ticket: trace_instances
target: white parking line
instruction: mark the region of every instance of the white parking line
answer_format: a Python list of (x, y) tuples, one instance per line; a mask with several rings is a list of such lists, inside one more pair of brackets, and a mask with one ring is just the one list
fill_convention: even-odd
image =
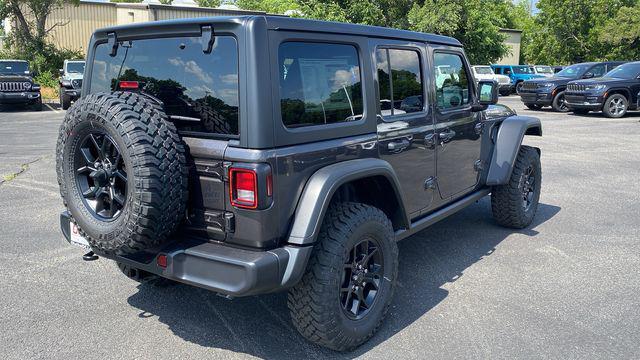
[(56, 113), (61, 113), (59, 112), (61, 111), (57, 110), (48, 104), (46, 103), (43, 104), (48, 107), (48, 108)]

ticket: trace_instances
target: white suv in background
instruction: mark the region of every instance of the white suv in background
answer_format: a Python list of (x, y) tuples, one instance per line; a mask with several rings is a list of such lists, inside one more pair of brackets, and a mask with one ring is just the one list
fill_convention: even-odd
[(555, 75), (554, 70), (551, 66), (545, 65), (531, 65), (529, 66), (533, 73), (547, 77), (551, 77)]
[(511, 80), (508, 76), (499, 74), (495, 74), (493, 70), (490, 66), (486, 65), (473, 65), (472, 68), (473, 73), (476, 83), (481, 80), (492, 80), (497, 82), (499, 86), (499, 93), (504, 96), (512, 93), (514, 89), (514, 86), (511, 82)]

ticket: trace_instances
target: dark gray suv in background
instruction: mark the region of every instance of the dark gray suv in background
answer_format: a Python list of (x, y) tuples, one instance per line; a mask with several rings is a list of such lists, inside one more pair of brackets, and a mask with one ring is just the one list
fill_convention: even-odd
[(535, 216), (541, 189), (540, 149), (520, 144), (525, 135), (543, 135), (539, 119), (517, 116), (508, 108), (496, 106), (498, 85), (492, 81), (475, 82), (461, 44), (453, 38), (384, 28), (276, 17), (252, 16), (192, 19), (129, 25), (98, 30), (91, 38), (81, 98), (71, 106), (60, 129), (57, 151), (57, 177), (66, 209), (61, 215), (61, 228), (67, 240), (91, 250), (88, 260), (98, 255), (115, 261), (126, 275), (141, 282), (160, 277), (212, 290), (229, 298), (289, 290), (288, 304), (294, 326), (309, 340), (335, 350), (351, 350), (369, 339), (381, 325), (396, 287), (399, 256), (396, 243), (490, 194), (493, 214), (499, 224), (514, 228), (528, 227)]
[(550, 77), (528, 80), (523, 83), (518, 92), (524, 105), (533, 110), (538, 110), (546, 106), (551, 106), (553, 110), (560, 112), (568, 112), (569, 110), (565, 97), (565, 93), (568, 83), (573, 80), (597, 78), (602, 76), (606, 73), (624, 62), (616, 61), (608, 62), (592, 62), (575, 64), (567, 67)]

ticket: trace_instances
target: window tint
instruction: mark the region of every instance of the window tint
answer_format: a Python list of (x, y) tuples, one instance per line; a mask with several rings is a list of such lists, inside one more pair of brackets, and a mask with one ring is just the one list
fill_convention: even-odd
[(285, 42), (279, 46), (279, 61), (281, 109), (283, 123), (290, 128), (334, 123), (357, 120), (361, 118), (363, 113), (363, 100), (358, 56), (356, 48), (351, 45), (296, 42)]
[(236, 40), (230, 36), (216, 36), (212, 52), (208, 54), (203, 53), (202, 37), (167, 38), (125, 41), (119, 42), (116, 56), (110, 56), (111, 47), (105, 43), (97, 46), (91, 76), (91, 92), (113, 91), (119, 90), (121, 81), (138, 81), (138, 91), (154, 96), (163, 102), (166, 113), (171, 116), (179, 130), (234, 135), (238, 134), (238, 55)]
[(461, 57), (459, 55), (446, 53), (436, 53), (434, 57), (434, 62), (436, 78), (436, 96), (438, 108), (443, 109), (454, 108), (469, 103), (469, 77)]
[(381, 110), (381, 115), (388, 116), (422, 111), (424, 107), (422, 81), (422, 76), (420, 62), (420, 56), (418, 52), (411, 50), (389, 49), (378, 49), (376, 52), (376, 63), (378, 75), (379, 87), (379, 94)]
[(593, 75), (593, 77), (600, 77), (606, 73), (606, 68), (605, 64), (598, 64), (600, 65), (596, 65), (590, 69), (589, 70)]

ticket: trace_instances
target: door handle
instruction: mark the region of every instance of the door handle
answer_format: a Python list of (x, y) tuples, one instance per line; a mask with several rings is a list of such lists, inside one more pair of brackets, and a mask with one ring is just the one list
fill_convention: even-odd
[(403, 139), (399, 139), (391, 141), (387, 144), (387, 149), (392, 152), (400, 152), (404, 150), (410, 146), (410, 142), (408, 139), (404, 138)]

